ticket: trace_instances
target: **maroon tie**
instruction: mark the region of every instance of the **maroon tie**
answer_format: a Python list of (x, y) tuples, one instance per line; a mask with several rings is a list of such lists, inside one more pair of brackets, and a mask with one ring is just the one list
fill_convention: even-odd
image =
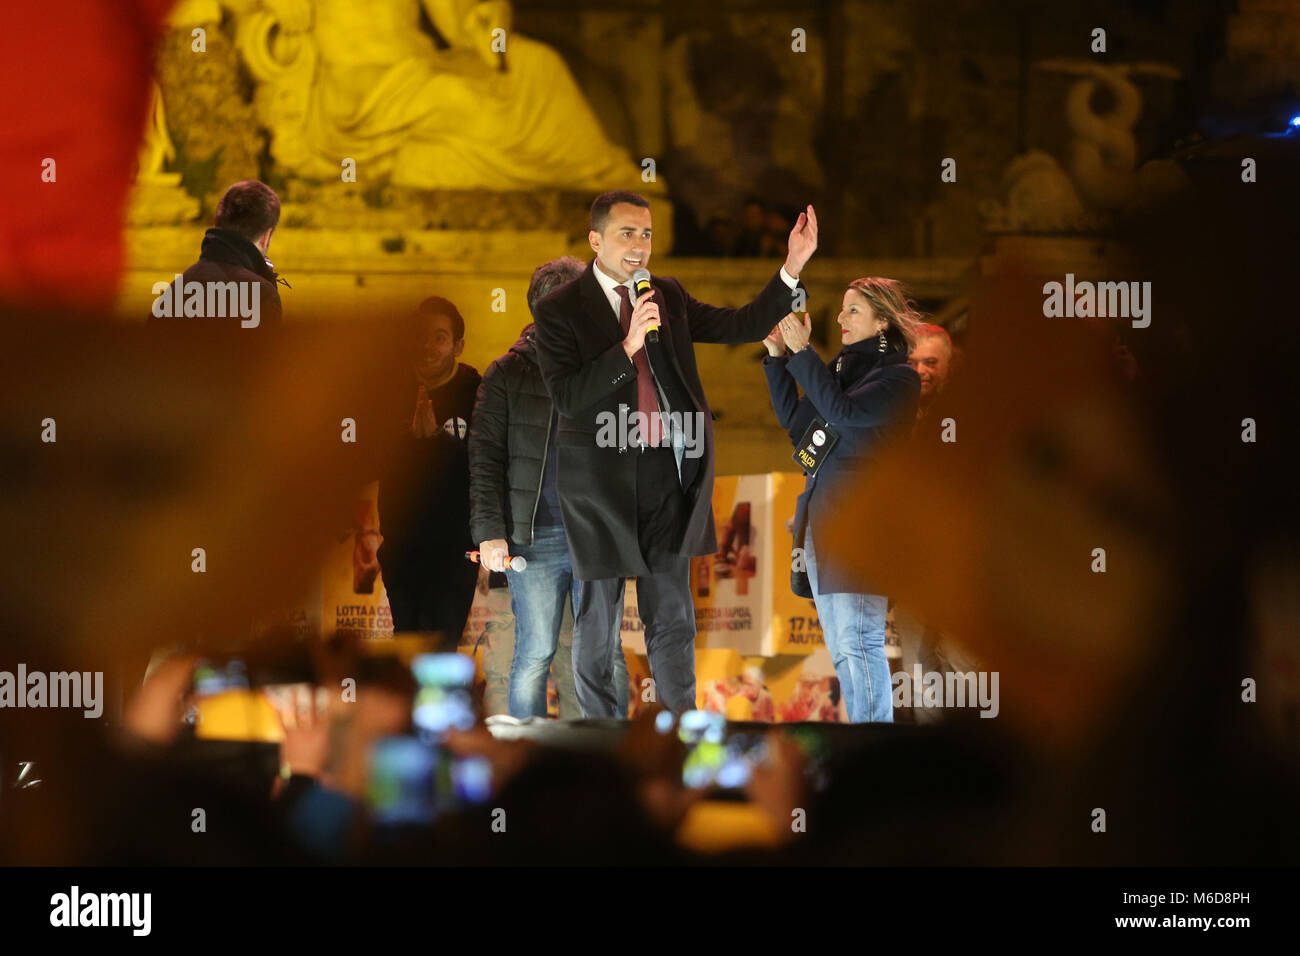
[[(635, 353), (633, 360), (637, 373), (638, 410), (644, 414), (649, 426), (649, 435), (641, 434), (642, 443), (657, 446), (661, 443), (661, 424), (658, 413), (659, 409), (654, 383), (644, 347)], [(624, 335), (628, 332), (633, 309), (629, 289), (623, 285), (618, 285), (617, 290), (620, 297), (620, 322)]]

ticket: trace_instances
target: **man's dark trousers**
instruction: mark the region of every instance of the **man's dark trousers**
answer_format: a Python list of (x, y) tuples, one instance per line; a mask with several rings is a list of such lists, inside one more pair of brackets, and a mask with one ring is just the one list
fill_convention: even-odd
[(395, 632), (441, 632), (446, 647), (458, 645), (472, 608), (477, 580), (477, 567), (464, 559), (463, 553), (410, 557), (399, 560), (381, 553), (381, 567)]
[[(655, 700), (676, 714), (696, 707), (695, 655), (695, 619), (690, 583), (690, 557), (679, 553), (687, 511), (672, 447), (650, 447), (640, 452), (633, 448), (626, 453), (638, 456), (637, 479), (638, 541), (652, 573), (637, 578), (637, 603), (644, 630), (644, 639), (655, 685)], [(582, 582), (579, 606), (574, 609), (573, 657), (576, 693), (584, 717), (617, 717), (612, 687), (612, 635), (618, 632), (611, 614), (621, 608), (625, 578), (613, 578)]]

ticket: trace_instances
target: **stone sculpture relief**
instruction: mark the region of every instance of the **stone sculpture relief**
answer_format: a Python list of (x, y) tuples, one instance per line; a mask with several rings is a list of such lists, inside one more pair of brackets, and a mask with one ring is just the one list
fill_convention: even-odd
[[(542, 187), (588, 191), (649, 186), (649, 191), (663, 192), (662, 183), (642, 184), (640, 169), (624, 150), (610, 143), (561, 57), (549, 47), (510, 30), (511, 6), (503, 0), (369, 0), (265, 0), (239, 18), (238, 46), (258, 85), (255, 103), (271, 137), (271, 155), (287, 172), (307, 179), (338, 180), (344, 159), (354, 160), (360, 175), (412, 188), (514, 190)], [(419, 25), (421, 6), (450, 48), (441, 51)]]
[[(1003, 176), (1004, 202), (991, 201), (981, 206), (989, 228), (995, 231), (1089, 231), (1105, 224), (1116, 214), (1161, 197), (1186, 185), (1186, 178), (1175, 162), (1157, 159), (1137, 166), (1137, 143), (1132, 131), (1141, 113), (1142, 95), (1129, 77), (1140, 72), (1175, 79), (1181, 75), (1171, 67), (1156, 63), (1102, 65), (1084, 59), (1053, 59), (1038, 64), (1043, 69), (1080, 76), (1067, 93), (1065, 115), (1073, 137), (1069, 145), (1066, 167), (1045, 151), (1033, 150), (1012, 160)], [(1100, 114), (1094, 109), (1093, 98), (1099, 86), (1109, 91), (1114, 105)]]

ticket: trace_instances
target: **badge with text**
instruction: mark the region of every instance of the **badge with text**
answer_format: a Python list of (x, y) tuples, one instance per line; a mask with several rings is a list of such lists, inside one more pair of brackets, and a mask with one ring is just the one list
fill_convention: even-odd
[(814, 476), (839, 438), (826, 422), (818, 418), (813, 420), (801, 438), (793, 456), (794, 460), (808, 476)]

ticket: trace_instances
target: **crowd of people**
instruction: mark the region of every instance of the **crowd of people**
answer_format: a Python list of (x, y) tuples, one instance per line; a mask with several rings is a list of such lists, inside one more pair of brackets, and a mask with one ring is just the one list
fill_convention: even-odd
[(777, 207), (758, 197), (747, 197), (744, 201), (739, 219), (724, 210), (717, 210), (708, 218), (696, 242), (684, 245), (685, 254), (713, 257), (740, 258), (784, 258), (787, 252), (786, 242), (789, 222), (796, 217), (798, 211)]
[[(944, 380), (957, 358), (944, 334), (918, 323), (892, 282), (851, 282), (840, 304), (844, 352), (824, 364), (808, 349), (808, 323), (786, 305), (806, 259), (788, 262), (747, 311), (704, 307), (668, 280), (651, 280), (665, 307), (652, 314), (655, 295), (624, 296), (616, 274), (608, 290), (589, 264), (574, 281), (574, 263), (546, 263), (534, 278), (536, 327), (479, 381), (474, 406), (452, 420), (430, 393), (460, 377), (464, 332), (442, 301), (415, 311), (406, 405), (396, 425), (417, 457), (434, 437), (466, 444), (465, 461), (481, 453), (475, 418), (492, 392), (507, 453), (498, 457), (495, 516), (466, 488), (466, 534), (447, 535), (446, 557), (476, 544), (494, 567), (535, 544), (548, 526), (569, 544), (543, 582), (545, 607), (632, 559), (640, 577), (664, 576), (662, 642), (650, 665), (676, 696), (660, 695), (669, 710), (694, 703), (693, 671), (674, 634), (674, 555), (655, 551), (668, 518), (694, 534), (690, 548), (706, 553), (718, 545), (691, 495), (622, 513), (624, 537), (590, 553), (573, 545), (593, 519), (565, 479), (577, 463), (581, 489), (610, 506), (638, 488), (703, 488), (712, 458), (688, 459), (670, 431), (656, 462), (649, 448), (603, 448), (590, 441), (601, 404), (699, 401), (691, 341), (764, 340), (774, 407), (791, 433), (819, 418), (835, 429), (845, 471), (872, 454), (885, 429), (901, 443), (940, 429), (953, 400), (963, 430), (957, 481), (924, 484), (932, 507), (904, 499), (853, 504), (848, 517), (919, 527), (911, 543), (942, 540), (952, 561), (925, 564), (929, 584), (951, 595), (975, 560), (1006, 562), (1019, 551), (968, 540), (942, 523), (954, 513), (997, 517), (979, 528), (1024, 546), (1070, 530), (1080, 507), (1108, 529), (1142, 504), (1109, 476), (1079, 484), (1068, 431), (1004, 393), (1024, 386), (1017, 376), (980, 377), (999, 415), (970, 417)], [(1239, 476), (1255, 493), (1233, 500), (1242, 520), (1215, 522), (1192, 535), (1190, 523), (1135, 525), (1142, 536), (1175, 535), (1181, 543), (1161, 567), (1170, 585), (1158, 594), (1141, 654), (1108, 645), (1096, 614), (1073, 618), (1070, 640), (1044, 641), (1041, 625), (1022, 622), (1028, 602), (1077, 592), (1076, 571), (1038, 562), (1028, 592), (1012, 576), (980, 591), (968, 632), (980, 650), (1024, 632), (1038, 642), (1006, 681), (1000, 720), (984, 721), (968, 710), (935, 727), (866, 735), (831, 756), (824, 790), (813, 790), (801, 754), (777, 738), (746, 792), (771, 825), (766, 843), (726, 858), (758, 862), (1219, 862), (1284, 859), (1297, 836), (1277, 808), (1297, 790), (1256, 710), (1241, 704), (1237, 674), (1252, 673), (1245, 583), (1205, 588), (1206, 567), (1228, 583), (1260, 502), (1277, 503), (1277, 472), (1262, 461)], [(41, 711), (7, 711), (3, 743), (39, 771), (39, 785), (4, 791), (3, 841), (10, 859), (28, 862), (254, 862), (375, 860), (413, 862), (640, 862), (697, 860), (678, 833), (701, 795), (683, 784), (680, 739), (654, 732), (654, 714), (628, 725), (619, 748), (585, 750), (504, 739), (478, 727), (446, 737), (449, 751), (481, 757), (493, 768), (487, 800), (442, 813), (431, 826), (393, 836), (372, 819), (366, 758), (377, 740), (410, 730), (414, 681), (402, 664), (349, 657), (356, 648), (323, 648), (340, 656), (315, 672), (319, 688), (337, 687), (342, 673), (356, 678), (354, 702), (287, 720), (280, 745), (233, 744), (220, 755), (184, 721), (194, 656), (182, 655), (156, 669), (129, 701), (123, 726), (69, 724)], [(833, 458), (825, 458), (803, 494), (813, 600), (875, 605), (876, 586), (824, 556), (818, 514), (841, 493)], [(845, 702), (870, 716), (880, 704), (876, 616), (851, 612), (831, 636)], [(1196, 351), (1176, 352), (1186, 333), (1168, 330), (1174, 358), (1122, 394), (1141, 418), (1175, 406), (1183, 382), (1202, 379)], [(1156, 469), (1191, 476), (1170, 505), (1178, 515), (1194, 514), (1214, 474), (1185, 470), (1202, 446), (1177, 415), (1150, 452)], [(644, 206), (611, 203), (596, 259), (612, 258), (630, 282), (649, 259)], [(618, 715), (616, 634), (597, 617), (579, 679), (602, 716)], [(994, 314), (1010, 332), (985, 338), (979, 360), (1033, 374), (1028, 355), (1047, 333), (1006, 324), (1026, 311), (1014, 299)], [(532, 713), (554, 630), (550, 611), (523, 642), (511, 706)], [(661, 334), (644, 367), (678, 377), (643, 396), (636, 386), (651, 317)], [(1276, 378), (1232, 379), (1233, 409), (1261, 407), (1258, 391)], [(887, 424), (863, 424), (867, 395), (897, 391)], [(21, 642), (16, 657), (60, 667), (58, 643)], [(1248, 793), (1260, 812), (1207, 818), (1193, 811), (1207, 803), (1238, 807)], [(1108, 808), (1117, 840), (1097, 834), (1086, 817), (1097, 806)], [(1066, 409), (1053, 377), (1036, 376), (1032, 387)], [(211, 840), (198, 840), (190, 824), (193, 808), (205, 808)], [(807, 832), (790, 829), (791, 808), (807, 810)], [(385, 537), (399, 521), (381, 492)], [(969, 501), (964, 512), (938, 497), (940, 487)], [(509, 839), (492, 829), (497, 809), (507, 814)], [(849, 575), (845, 591), (826, 590), (828, 575)], [(578, 307), (590, 327), (570, 332)], [(629, 462), (619, 473), (599, 455)], [(811, 209), (797, 230), (816, 229)], [(1203, 779), (1206, 761), (1223, 771)], [(1007, 507), (1032, 498), (1041, 508)]]
[[(738, 310), (703, 305), (672, 279), (645, 277), (653, 239), (648, 204), (632, 192), (600, 196), (588, 222), (593, 262), (541, 266), (531, 336), (481, 378), (460, 360), (467, 331), (453, 302), (432, 297), (411, 310), (406, 356), (386, 369), (401, 397), (386, 422), (399, 450), (379, 478), (385, 546), (367, 525), (360, 580), (383, 571), (399, 629), (459, 633), (471, 589), (516, 555), (545, 573), (512, 591), (528, 624), (513, 666), (510, 711), (533, 716), (564, 595), (574, 609), (573, 671), (584, 716), (619, 716), (617, 611), (627, 575), (646, 587), (640, 610), (663, 714), (694, 704), (690, 589), (683, 562), (717, 550), (710, 500), (715, 440), (693, 343), (762, 343), (775, 416), (809, 457), (791, 571), (828, 620), (840, 691), (855, 714), (884, 718), (879, 645), (884, 590), (831, 545), (842, 524), (861, 537), (874, 569), (892, 561), (979, 652), (1002, 653), (1004, 698), (998, 721), (964, 711), (934, 728), (849, 727), (851, 745), (833, 749), (819, 790), (793, 740), (777, 732), (744, 792), (768, 821), (767, 839), (725, 861), (827, 864), (1293, 864), (1296, 854), (1295, 570), (1300, 538), (1290, 431), (1296, 334), (1285, 318), (1298, 242), (1283, 213), (1298, 204), (1294, 137), (1243, 137), (1200, 144), (1178, 161), (1194, 185), (1187, 195), (1117, 215), (1113, 238), (1160, 303), (1139, 336), (1107, 343), (1102, 365), (1082, 324), (1043, 312), (1038, 261), (1017, 262), (1014, 250), (980, 278), (979, 333), (963, 344), (972, 373), (943, 385), (958, 356), (887, 278), (849, 281), (840, 307), (841, 351), (821, 362), (796, 299), (817, 239), (816, 215), (747, 204), (740, 229), (725, 213), (707, 224), (711, 252), (782, 262), (753, 301)], [(162, 8), (148, 18), (63, 17), (70, 43), (33, 45), (14, 29), (19, 63), (54, 59), (67, 82), (47, 96), (14, 98), (20, 143), (10, 155), (3, 293), (13, 339), (6, 351), (6, 513), (17, 544), (6, 550), (4, 574), (15, 594), (2, 627), (7, 660), (61, 674), (132, 655), (147, 641), (185, 643), (209, 626), (180, 599), (207, 590), (241, 611), (268, 603), (257, 579), (292, 577), (257, 495), (204, 495), (228, 476), (244, 491), (265, 478), (266, 443), (194, 426), (244, 413), (242, 386), (184, 360), (178, 388), (147, 377), (175, 357), (105, 322), (122, 270), (122, 214), (143, 115)], [(198, 740), (190, 721), (196, 655), (168, 656), (131, 688), (120, 722), (61, 708), (5, 706), (0, 726), (0, 860), (33, 865), (344, 862), (612, 864), (700, 861), (680, 832), (702, 794), (683, 784), (683, 740), (657, 731), (658, 713), (624, 725), (617, 747), (544, 746), (487, 732), (482, 723), (446, 734), (445, 753), (490, 767), (488, 792), (399, 833), (379, 823), (371, 768), (378, 744), (411, 731), (418, 682), (407, 665), (337, 642), (321, 644), (310, 681), (329, 703), (284, 715), (278, 744)], [(260, 182), (228, 190), (198, 261), (150, 324), (230, 321), (280, 331), (282, 281), (269, 261), (280, 200)], [(214, 500), (231, 507), (215, 519), (241, 529), (209, 577), (191, 575), (162, 529)], [(317, 424), (334, 391), (362, 394), (342, 364), (256, 416)], [(887, 461), (885, 447), (932, 447), (951, 401), (961, 439), (937, 454)], [(644, 439), (601, 443), (608, 417), (629, 410), (651, 429)], [(478, 453), (497, 455), (496, 484), (476, 490)], [(501, 419), (492, 449), (478, 423), (490, 396)], [(220, 319), (185, 289), (190, 283), (225, 297)], [(304, 468), (273, 491), (301, 493), (320, 478)], [(702, 454), (688, 439), (681, 415), (701, 416)], [(757, 712), (762, 687), (747, 675), (737, 688)], [(920, 624), (920, 654), (934, 654), (935, 634)]]

